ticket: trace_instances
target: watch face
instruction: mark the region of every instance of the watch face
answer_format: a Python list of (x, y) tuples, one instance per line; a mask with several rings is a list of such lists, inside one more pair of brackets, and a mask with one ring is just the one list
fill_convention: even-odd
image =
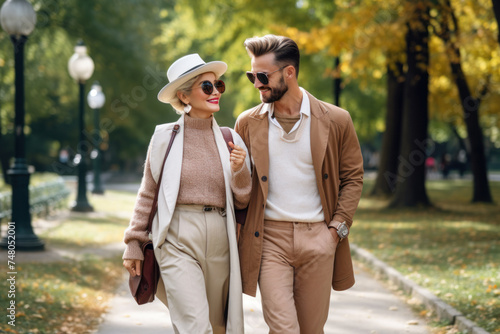
[(349, 233), (349, 231), (346, 225), (345, 224), (341, 224), (338, 229), (338, 233), (341, 238), (346, 238)]

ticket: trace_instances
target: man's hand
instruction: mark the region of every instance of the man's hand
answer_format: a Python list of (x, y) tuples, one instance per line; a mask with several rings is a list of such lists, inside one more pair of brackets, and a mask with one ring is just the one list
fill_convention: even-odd
[(329, 227), (329, 230), (334, 240), (337, 244), (340, 242), (340, 237), (339, 237), (336, 229), (332, 227)]
[(337, 244), (340, 242), (340, 238), (338, 234), (337, 229), (330, 225), (335, 224), (337, 226), (342, 223), (338, 221), (332, 221), (329, 225), (329, 230), (332, 235), (333, 238)]

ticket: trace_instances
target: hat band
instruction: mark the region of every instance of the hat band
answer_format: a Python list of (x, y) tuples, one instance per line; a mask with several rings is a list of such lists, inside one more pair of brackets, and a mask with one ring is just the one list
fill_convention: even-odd
[(200, 64), (186, 71), (179, 76), (179, 77), (183, 76), (188, 73), (195, 70), (196, 69), (206, 64)]

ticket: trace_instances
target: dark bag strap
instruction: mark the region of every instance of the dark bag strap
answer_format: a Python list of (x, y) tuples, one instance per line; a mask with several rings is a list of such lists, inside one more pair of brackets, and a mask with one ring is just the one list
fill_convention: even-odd
[(167, 148), (160, 172), (159, 178), (157, 184), (155, 195), (150, 213), (148, 220), (148, 224), (147, 231), (148, 234), (151, 233), (152, 228), (152, 224), (154, 217), (156, 214), (158, 206), (158, 195), (162, 179), (163, 172), (164, 166), (168, 156), (174, 140), (176, 135), (179, 131), (180, 126), (177, 124), (175, 124), (172, 133), (169, 144)]

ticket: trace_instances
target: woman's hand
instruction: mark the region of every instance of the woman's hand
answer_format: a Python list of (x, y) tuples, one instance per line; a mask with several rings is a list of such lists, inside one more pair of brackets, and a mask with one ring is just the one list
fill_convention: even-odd
[(141, 274), (141, 260), (131, 260), (127, 259), (123, 261), (123, 265), (128, 271), (132, 276), (140, 276)]
[(233, 172), (237, 172), (237, 171), (241, 170), (245, 162), (246, 155), (246, 151), (242, 148), (240, 146), (236, 145), (232, 142), (230, 142), (227, 144), (231, 147), (232, 151), (230, 155), (230, 158), (231, 168)]

